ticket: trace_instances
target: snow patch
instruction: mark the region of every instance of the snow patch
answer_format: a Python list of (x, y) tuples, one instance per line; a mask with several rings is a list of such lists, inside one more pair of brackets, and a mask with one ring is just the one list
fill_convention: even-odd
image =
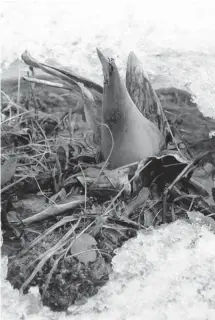
[(179, 87), (188, 86), (204, 114), (215, 118), (215, 44), (214, 40), (215, 26), (214, 20), (215, 4), (213, 0), (196, 1), (192, 0), (182, 0), (177, 2), (170, 0), (123, 0), (103, 2), (99, 0), (75, 0), (71, 1), (63, 0), (59, 1), (55, 0), (25, 0), (13, 1), (5, 0), (2, 5), (1, 24), (1, 40), (2, 46), (1, 55), (2, 65), (5, 69), (27, 49), (36, 58), (44, 60), (49, 59), (57, 60), (60, 64), (71, 66), (75, 71), (100, 83), (102, 82), (102, 71), (96, 52), (97, 46), (108, 55), (115, 57), (120, 70), (124, 73), (127, 57), (130, 51), (134, 51), (143, 63), (145, 70), (154, 74), (161, 75), (173, 86)]

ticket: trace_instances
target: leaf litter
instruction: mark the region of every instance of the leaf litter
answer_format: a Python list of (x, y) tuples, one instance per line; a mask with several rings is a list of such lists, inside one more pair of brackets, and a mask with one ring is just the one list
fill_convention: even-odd
[[(17, 88), (11, 88), (10, 82), (2, 80), (2, 131), (1, 162), (3, 253), (9, 256), (8, 273), (7, 277), (13, 286), (25, 292), (32, 286), (38, 285), (44, 304), (57, 311), (66, 310), (72, 304), (76, 304), (97, 293), (100, 287), (108, 280), (111, 269), (111, 261), (117, 248), (130, 238), (135, 236), (139, 230), (146, 230), (180, 219), (186, 220), (192, 223), (206, 226), (214, 233), (215, 204), (214, 206), (215, 144), (214, 136), (210, 134), (215, 126), (215, 121), (204, 117), (193, 102), (189, 93), (171, 88), (154, 90), (139, 61), (132, 52), (129, 56), (126, 75), (126, 85), (131, 98), (141, 112), (156, 125), (165, 137), (165, 145), (158, 155), (111, 170), (108, 167), (108, 159), (102, 159), (100, 150), (101, 132), (101, 112), (103, 87), (62, 67), (57, 68), (38, 62), (26, 51), (22, 57), (25, 63), (29, 65), (32, 76), (28, 73), (23, 79), (19, 79)], [(33, 197), (37, 201), (39, 195), (43, 198), (43, 207), (26, 205)], [(44, 71), (44, 76), (36, 77), (36, 67)], [(193, 119), (189, 124), (184, 117), (185, 113)], [(70, 123), (75, 124), (72, 131)]]

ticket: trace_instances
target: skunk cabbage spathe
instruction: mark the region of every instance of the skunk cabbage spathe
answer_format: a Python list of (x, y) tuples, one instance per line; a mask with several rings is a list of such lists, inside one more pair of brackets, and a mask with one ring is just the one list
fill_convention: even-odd
[(164, 139), (162, 134), (154, 124), (143, 116), (132, 100), (121, 77), (113, 59), (109, 60), (97, 49), (98, 55), (103, 68), (104, 81), (104, 85), (102, 109), (101, 146), (101, 151), (105, 160), (108, 160), (110, 168), (115, 168), (137, 161), (139, 161), (158, 154), (164, 142)]

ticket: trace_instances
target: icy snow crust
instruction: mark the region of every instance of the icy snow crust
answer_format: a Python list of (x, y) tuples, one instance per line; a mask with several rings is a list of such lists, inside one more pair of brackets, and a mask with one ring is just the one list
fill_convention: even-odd
[[(49, 59), (56, 60), (62, 64), (71, 66), (75, 71), (102, 84), (102, 72), (95, 50), (97, 46), (108, 55), (115, 57), (121, 73), (124, 74), (127, 56), (131, 50), (136, 53), (155, 86), (174, 86), (190, 90), (205, 115), (215, 117), (215, 22), (214, 18), (215, 4), (213, 0), (196, 1), (186, 0), (177, 1), (167, 0), (158, 1), (122, 0), (115, 1), (83, 0), (39, 1), (25, 0), (5, 0), (2, 5), (1, 22), (1, 57), (3, 69), (8, 67), (27, 48), (33, 56), (42, 60)], [(136, 238), (129, 241), (119, 250), (113, 261), (113, 273), (109, 282), (85, 306), (71, 307), (72, 316), (61, 313), (54, 313), (40, 304), (40, 298), (35, 287), (28, 296), (22, 296), (5, 281), (7, 266), (6, 258), (2, 259), (1, 277), (2, 295), (2, 320), (89, 319), (111, 319), (184, 320), (215, 320), (215, 235), (206, 229), (180, 221), (178, 221), (146, 235), (140, 232)]]

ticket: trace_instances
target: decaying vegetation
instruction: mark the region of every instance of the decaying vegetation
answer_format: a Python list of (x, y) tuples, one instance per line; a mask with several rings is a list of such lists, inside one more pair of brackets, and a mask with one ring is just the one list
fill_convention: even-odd
[[(23, 78), (15, 80), (2, 78), (1, 107), (1, 187), (3, 243), (2, 252), (9, 256), (8, 278), (14, 287), (26, 293), (31, 285), (39, 285), (43, 303), (55, 310), (66, 310), (72, 303), (84, 303), (87, 297), (94, 295), (107, 280), (111, 271), (111, 262), (115, 249), (128, 239), (136, 235), (138, 230), (147, 231), (164, 223), (169, 223), (177, 219), (197, 220), (214, 230), (215, 204), (214, 180), (215, 170), (215, 141), (212, 133), (215, 127), (215, 121), (204, 117), (193, 102), (191, 95), (187, 92), (173, 88), (154, 90), (139, 61), (132, 52), (129, 56), (126, 75), (126, 88), (132, 100), (143, 115), (153, 123), (164, 137), (165, 143), (158, 154), (111, 170), (108, 167), (109, 155), (102, 159), (101, 150), (101, 135), (103, 87), (62, 67), (56, 67), (41, 63), (25, 52), (22, 58), (29, 67), (29, 71)], [(143, 137), (143, 148), (147, 151), (147, 143)], [(37, 68), (44, 72), (37, 78)], [(116, 68), (111, 59), (110, 66)]]

